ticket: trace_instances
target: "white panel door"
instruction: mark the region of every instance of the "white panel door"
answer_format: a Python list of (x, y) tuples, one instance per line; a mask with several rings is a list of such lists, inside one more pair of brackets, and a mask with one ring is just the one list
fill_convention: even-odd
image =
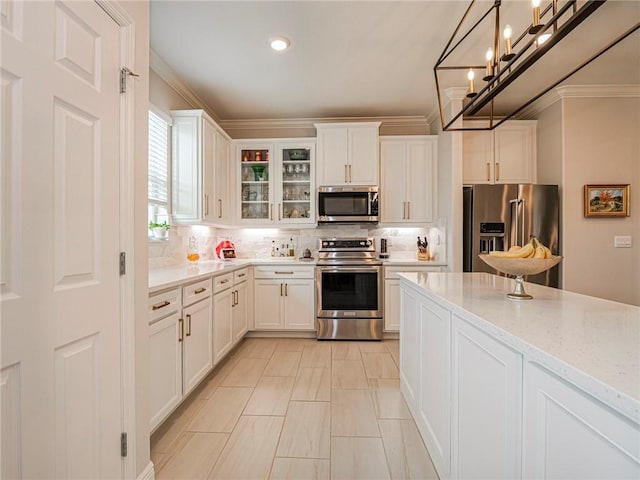
[(619, 414), (587, 393), (576, 388), (535, 363), (526, 362), (524, 370), (524, 410), (522, 476), (526, 479), (640, 479), (640, 425)]
[(230, 200), (230, 177), (231, 173), (230, 164), (230, 141), (216, 129), (216, 135), (215, 174), (215, 195), (210, 208), (214, 210), (216, 223), (229, 224), (233, 216)]
[(417, 413), (420, 388), (420, 332), (419, 305), (417, 299), (413, 294), (406, 290), (400, 289), (400, 340), (399, 344), (400, 348), (400, 371), (401, 387), (402, 391), (415, 419), (419, 418)]
[(179, 312), (149, 325), (149, 404), (150, 428), (155, 429), (180, 401), (182, 397), (182, 345), (179, 339)]
[(211, 297), (183, 309), (184, 332), (183, 349), (183, 394), (187, 395), (213, 367), (212, 321), (212, 304)]
[(518, 122), (507, 122), (494, 130), (495, 158), (495, 164), (494, 171), (495, 183), (534, 183), (535, 160), (536, 156), (535, 133), (535, 122), (516, 121)]
[(216, 140), (216, 130), (213, 124), (206, 118), (202, 117), (202, 148), (203, 169), (202, 176), (202, 180), (204, 192), (203, 195), (203, 218), (208, 223), (214, 223), (217, 219), (216, 199), (215, 182), (216, 178), (215, 163), (215, 157), (217, 149)]
[(397, 279), (385, 280), (384, 301), (384, 331), (399, 331), (400, 327), (400, 281)]
[(463, 134), (463, 182), (466, 184), (484, 184), (493, 183), (494, 179), (494, 164), (493, 131), (465, 131)]
[(284, 288), (283, 283), (279, 280), (268, 280), (256, 279), (254, 283), (254, 301), (255, 329), (281, 329), (284, 327), (283, 314), (283, 302)]
[(233, 343), (238, 342), (248, 330), (248, 284), (245, 282), (235, 287), (236, 297), (236, 302), (232, 314), (232, 339)]
[(420, 368), (421, 374), (417, 424), (436, 468), (445, 477), (449, 476), (451, 462), (450, 454), (451, 380), (450, 357), (450, 312), (441, 307), (433, 302), (421, 300), (419, 317), (420, 327)]
[(379, 167), (378, 160), (379, 156), (378, 151), (378, 126), (372, 127), (349, 128), (348, 133), (349, 183), (356, 185), (378, 185), (378, 171)]
[(433, 141), (429, 140), (422, 140), (420, 141), (411, 141), (407, 142), (406, 172), (407, 218), (407, 222), (429, 222), (433, 221), (434, 200), (436, 197), (434, 189), (436, 188), (437, 182), (434, 178), (435, 149)]
[(317, 132), (318, 158), (317, 168), (318, 176), (317, 185), (322, 186), (343, 185), (347, 183), (347, 165), (348, 161), (347, 154), (347, 128), (331, 128), (321, 129), (319, 128)]
[(122, 423), (121, 398), (119, 241), (120, 137), (119, 103), (120, 27), (94, 2), (34, 2), (2, 1), (1, 72), (1, 168), (2, 212), (0, 229), (2, 237), (1, 330), (2, 478), (121, 478), (122, 467), (119, 444)]
[(284, 325), (286, 329), (309, 330), (315, 330), (314, 301), (314, 280), (310, 279), (306, 280), (302, 279), (300, 280), (288, 280), (284, 282), (284, 291), (285, 295), (284, 308)]
[(218, 363), (230, 349), (232, 344), (232, 314), (233, 294), (232, 290), (228, 289), (216, 294), (213, 301), (214, 305), (213, 324), (213, 344), (214, 364)]
[(478, 330), (454, 314), (452, 318), (452, 381), (453, 385), (452, 432), (452, 477), (463, 479), (470, 478), (512, 479), (520, 477), (521, 465), (521, 453), (522, 355)]
[(402, 140), (385, 140), (380, 141), (381, 157), (381, 193), (380, 191), (381, 218), (382, 222), (405, 222), (407, 213), (406, 206), (406, 163), (407, 143)]

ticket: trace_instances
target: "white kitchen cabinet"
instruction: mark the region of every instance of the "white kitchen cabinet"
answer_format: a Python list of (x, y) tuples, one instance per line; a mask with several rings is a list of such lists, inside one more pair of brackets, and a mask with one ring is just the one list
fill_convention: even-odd
[(354, 185), (378, 185), (379, 155), (378, 143), (380, 122), (353, 122), (351, 123), (327, 123), (315, 124), (317, 131), (317, 186)]
[(216, 130), (215, 137), (215, 170), (214, 186), (212, 200), (213, 204), (209, 205), (209, 215), (214, 215), (214, 224), (227, 225), (232, 224), (235, 219), (232, 198), (232, 174), (233, 170), (230, 168), (231, 156), (231, 142), (229, 138), (219, 130)]
[(180, 318), (181, 308), (181, 289), (174, 289), (170, 291), (149, 297), (149, 407), (150, 429), (154, 430), (173, 410), (180, 402), (182, 398), (182, 345), (179, 341), (181, 324)]
[(390, 332), (397, 332), (400, 328), (400, 304), (401, 300), (400, 295), (400, 281), (397, 275), (398, 272), (442, 272), (442, 267), (433, 266), (429, 267), (415, 266), (384, 266), (384, 273), (385, 282), (384, 293), (384, 330)]
[(419, 296), (410, 290), (406, 289), (400, 291), (400, 306), (401, 314), (399, 340), (400, 375), (400, 387), (408, 406), (415, 418), (418, 406), (420, 390), (420, 371), (421, 367), (420, 358), (420, 336), (421, 324), (419, 316)]
[(214, 294), (213, 347), (214, 364), (218, 364), (234, 346), (242, 339), (248, 328), (247, 306), (248, 298), (248, 267), (239, 270), (214, 277)]
[(212, 318), (213, 314), (211, 297), (212, 293), (211, 278), (184, 286), (182, 295), (184, 304), (182, 313), (183, 329), (182, 341), (183, 345), (183, 395), (187, 395), (206, 375), (213, 367), (212, 330)]
[(314, 300), (315, 296), (314, 267), (284, 265), (280, 267), (264, 266), (256, 267), (254, 275), (255, 279), (254, 283), (255, 305), (254, 303), (255, 325), (256, 330), (315, 330)]
[(245, 140), (235, 143), (236, 161), (238, 168), (239, 187), (236, 197), (240, 206), (238, 218), (240, 224), (258, 225), (299, 226), (315, 226), (315, 139), (311, 138), (293, 139)]
[[(222, 129), (202, 110), (177, 110), (171, 112), (173, 121), (172, 128), (172, 217), (174, 222), (180, 224), (225, 224), (220, 214), (220, 204), (224, 201), (225, 189), (224, 184), (228, 179), (219, 178), (218, 175), (225, 175), (225, 164), (229, 162), (225, 155), (224, 143), (229, 141)], [(216, 145), (219, 141), (221, 146)]]
[(437, 136), (391, 136), (389, 137), (380, 137), (381, 187), (381, 223), (420, 224), (432, 222), (434, 218), (437, 199)]
[(575, 386), (562, 379), (535, 362), (526, 362), (524, 368), (524, 407), (522, 477), (528, 479), (576, 478), (585, 479), (640, 479), (640, 426)]
[[(468, 184), (483, 184), (536, 183), (536, 121), (525, 121), (515, 120), (506, 122), (492, 131), (463, 131), (463, 183)], [(465, 122), (466, 126), (474, 124), (470, 122)]]
[(453, 314), (451, 323), (452, 373), (453, 396), (451, 421), (452, 443), (452, 478), (464, 479), (469, 478), (514, 479), (519, 477), (521, 469), (521, 455), (522, 355), (494, 339)]

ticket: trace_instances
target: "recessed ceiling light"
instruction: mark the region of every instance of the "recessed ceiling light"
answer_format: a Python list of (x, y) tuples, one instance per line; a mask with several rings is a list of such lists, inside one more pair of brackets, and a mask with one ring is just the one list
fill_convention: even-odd
[(269, 39), (269, 43), (272, 49), (276, 51), (283, 51), (289, 48), (289, 47), (291, 43), (289, 39), (285, 37), (280, 36)]

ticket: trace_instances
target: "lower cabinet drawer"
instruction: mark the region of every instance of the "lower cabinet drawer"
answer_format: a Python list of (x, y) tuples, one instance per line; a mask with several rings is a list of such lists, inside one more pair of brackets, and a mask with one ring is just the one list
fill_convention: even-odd
[(212, 282), (210, 278), (205, 280), (201, 281), (187, 285), (183, 287), (183, 305), (187, 306), (208, 297), (212, 295)]
[(148, 317), (149, 323), (153, 323), (158, 320), (179, 311), (182, 307), (181, 296), (181, 288), (176, 288), (174, 289), (149, 296), (148, 301)]
[(271, 279), (278, 278), (276, 279), (297, 278), (314, 278), (314, 267), (306, 266), (298, 266), (284, 265), (282, 266), (258, 266), (254, 267), (254, 278), (267, 279)]
[(214, 288), (214, 294), (225, 290), (229, 288), (233, 285), (233, 280), (234, 274), (231, 272), (226, 274), (220, 275), (213, 278), (214, 285), (213, 290)]

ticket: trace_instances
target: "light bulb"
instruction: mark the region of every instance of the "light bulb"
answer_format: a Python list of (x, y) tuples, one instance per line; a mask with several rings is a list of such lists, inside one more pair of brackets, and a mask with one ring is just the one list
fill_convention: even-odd
[(275, 37), (271, 39), (270, 39), (269, 43), (272, 49), (278, 51), (283, 51), (290, 47), (290, 40), (284, 37)]
[(510, 39), (512, 35), (512, 28), (511, 26), (507, 24), (503, 32), (503, 37), (506, 39)]
[(532, 0), (532, 7), (535, 8), (539, 8), (540, 6), (540, 2), (541, 4), (540, 0)]
[(488, 48), (487, 52), (486, 53), (486, 60), (487, 62), (491, 62), (493, 58), (493, 52), (492, 48)]
[(473, 70), (471, 69), (470, 69), (467, 74), (467, 76), (468, 80), (473, 81), (475, 77), (475, 74)]
[(538, 46), (541, 45), (548, 40), (551, 36), (551, 34), (549, 33), (540, 34), (537, 40), (537, 44)]
[(467, 72), (467, 77), (469, 81), (469, 91), (467, 95), (468, 98), (472, 98), (476, 96), (477, 94), (475, 91), (474, 87), (474, 83), (475, 73), (473, 69), (469, 69), (468, 74)]
[(494, 68), (493, 63), (494, 57), (494, 53), (492, 48), (488, 48), (487, 52), (486, 53), (486, 74), (483, 78), (484, 82), (485, 81), (491, 80), (494, 76)]

